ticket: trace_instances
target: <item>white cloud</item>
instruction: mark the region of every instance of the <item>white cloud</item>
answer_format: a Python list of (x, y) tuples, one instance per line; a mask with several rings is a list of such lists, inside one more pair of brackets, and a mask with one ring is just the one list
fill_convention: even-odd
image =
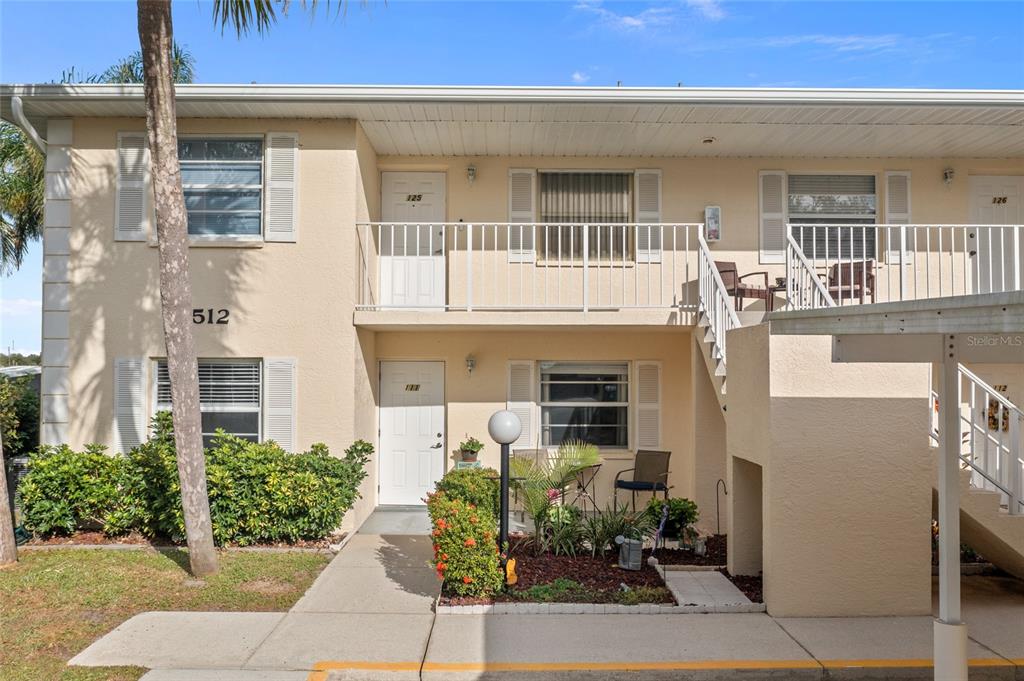
[(585, 83), (590, 80), (590, 76), (587, 73), (579, 71), (574, 71), (571, 75), (571, 79), (574, 83), (579, 84)]
[(12, 317), (20, 317), (34, 315), (38, 315), (41, 310), (41, 301), (36, 299), (16, 298), (10, 299), (0, 299), (0, 314)]
[(726, 15), (725, 11), (718, 0), (684, 0), (689, 7), (695, 10), (706, 19), (713, 21), (718, 21), (724, 19)]
[(623, 14), (610, 10), (593, 0), (582, 0), (575, 5), (574, 9), (592, 14), (596, 17), (599, 24), (607, 28), (624, 32), (635, 33), (666, 26), (672, 24), (676, 19), (676, 12), (670, 7), (652, 7), (635, 14)]

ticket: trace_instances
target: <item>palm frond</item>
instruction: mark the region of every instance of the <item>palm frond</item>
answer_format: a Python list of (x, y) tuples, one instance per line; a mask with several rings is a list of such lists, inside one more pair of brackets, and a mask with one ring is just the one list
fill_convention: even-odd
[[(254, 30), (259, 35), (264, 35), (277, 20), (277, 9), (286, 17), (292, 4), (292, 0), (213, 0), (213, 18), (215, 26), (219, 26), (222, 34), (227, 27), (233, 27), (239, 39)], [(313, 17), (320, 5), (324, 6), (328, 15), (333, 5), (335, 17), (345, 14), (347, 10), (347, 0), (297, 0), (304, 11), (308, 10)]]
[[(141, 51), (136, 51), (112, 65), (102, 73), (84, 82), (95, 82), (125, 84), (138, 84), (144, 81), (143, 61)], [(195, 58), (190, 52), (175, 41), (172, 47), (171, 61), (172, 65), (174, 82), (181, 84), (195, 82)]]
[(7, 273), (17, 269), (21, 264), (30, 243), (40, 238), (42, 226), (44, 189), (44, 157), (17, 127), (0, 121), (0, 273)]

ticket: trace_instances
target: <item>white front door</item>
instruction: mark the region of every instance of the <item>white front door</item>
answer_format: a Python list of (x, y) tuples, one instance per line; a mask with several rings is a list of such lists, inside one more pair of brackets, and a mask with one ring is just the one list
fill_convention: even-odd
[(445, 228), (439, 224), (445, 222), (445, 174), (435, 172), (382, 172), (382, 217), (384, 224), (380, 237), (381, 287), (382, 306), (440, 308), (445, 305)]
[(444, 395), (444, 362), (382, 361), (380, 368), (380, 436), (379, 469), (379, 505), (419, 505), (444, 473), (445, 464)]
[[(1024, 282), (1024, 233), (1019, 229), (987, 229), (983, 227), (978, 229), (978, 249), (975, 258), (978, 280), (977, 292), (982, 293), (1012, 290)], [(970, 176), (968, 180), (970, 191), (970, 218), (974, 225), (1024, 225), (1024, 208), (1021, 203), (1024, 198), (1024, 176)]]

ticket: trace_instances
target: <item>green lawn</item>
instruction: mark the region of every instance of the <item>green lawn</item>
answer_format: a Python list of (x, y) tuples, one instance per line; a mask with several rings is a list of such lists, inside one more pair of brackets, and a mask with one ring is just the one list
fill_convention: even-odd
[(183, 551), (127, 550), (63, 550), (22, 551), (19, 564), (0, 571), (0, 678), (9, 681), (131, 681), (139, 678), (145, 670), (133, 668), (65, 668), (65, 663), (94, 640), (137, 613), (156, 610), (286, 611), (301, 595), (329, 560), (329, 556), (310, 553), (273, 553), (221, 552), (219, 573), (198, 584), (186, 573), (187, 556)]

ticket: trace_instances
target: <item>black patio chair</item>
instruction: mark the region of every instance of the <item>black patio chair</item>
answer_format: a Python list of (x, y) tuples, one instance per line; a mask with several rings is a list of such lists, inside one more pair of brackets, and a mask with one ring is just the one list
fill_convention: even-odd
[[(613, 496), (613, 502), (617, 508), (617, 494), (620, 489), (630, 491), (632, 496), (632, 510), (636, 508), (636, 496), (638, 492), (648, 492), (652, 493), (652, 498), (661, 492), (667, 501), (670, 487), (668, 483), (670, 451), (638, 450), (635, 456), (634, 467), (621, 471), (616, 475)], [(621, 475), (632, 472), (632, 480), (622, 480)]]

